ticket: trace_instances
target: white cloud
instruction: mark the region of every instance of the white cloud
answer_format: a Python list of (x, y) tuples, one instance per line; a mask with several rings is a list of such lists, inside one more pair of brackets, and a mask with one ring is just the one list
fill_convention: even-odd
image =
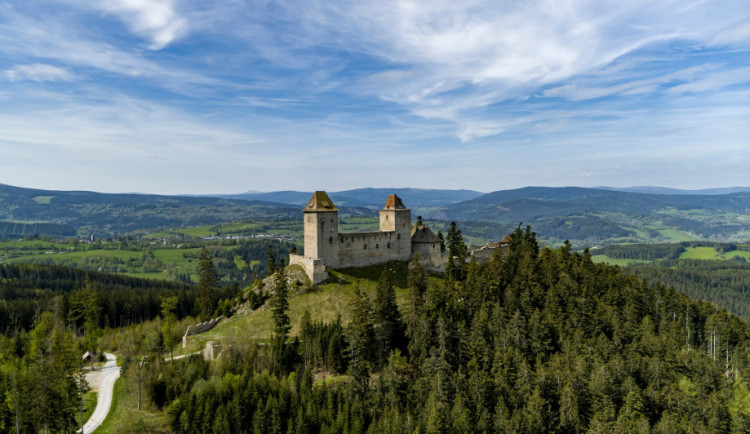
[[(553, 0), (524, 2), (468, 1), (362, 1), (351, 7), (324, 0), (291, 3), (285, 12), (280, 8), (285, 20), (295, 24), (282, 30), (294, 34), (286, 37), (295, 44), (276, 48), (299, 49), (301, 44), (311, 47), (335, 48), (364, 53), (379, 59), (391, 66), (390, 70), (378, 71), (362, 79), (360, 92), (375, 94), (384, 99), (409, 107), (416, 115), (453, 120), (461, 131), (467, 111), (537, 93), (541, 87), (558, 84), (558, 93), (575, 93), (574, 99), (586, 99), (618, 93), (627, 94), (647, 93), (658, 89), (653, 84), (625, 85), (606, 83), (597, 88), (563, 87), (566, 81), (584, 74), (594, 74), (610, 66), (612, 62), (637, 51), (678, 41), (704, 47), (721, 43), (717, 35), (730, 34), (736, 41), (750, 13), (741, 0), (728, 1), (717, 7), (713, 2), (653, 1), (603, 2), (591, 0), (561, 2)], [(498, 129), (485, 128), (488, 135)]]
[(112, 14), (127, 24), (130, 30), (135, 34), (150, 40), (149, 48), (155, 50), (162, 49), (180, 37), (186, 34), (188, 30), (188, 20), (177, 13), (174, 0), (105, 0), (107, 1), (77, 2), (81, 6), (86, 6)]
[(4, 72), (3, 74), (6, 79), (10, 81), (15, 81), (28, 80), (37, 82), (58, 81), (70, 81), (74, 79), (74, 75), (68, 69), (46, 64), (35, 63), (35, 64), (19, 65)]

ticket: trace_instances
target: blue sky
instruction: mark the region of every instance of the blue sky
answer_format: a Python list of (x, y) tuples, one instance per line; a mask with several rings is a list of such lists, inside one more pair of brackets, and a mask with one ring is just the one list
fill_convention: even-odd
[(254, 190), (340, 190), (361, 187), (467, 188), (488, 191), (534, 185), (620, 186), (655, 185), (691, 189), (750, 184), (750, 4), (747, 0), (675, 1), (376, 1), (338, 2), (327, 0), (288, 1), (68, 0), (0, 1), (0, 183), (36, 188), (173, 194), (232, 193)]

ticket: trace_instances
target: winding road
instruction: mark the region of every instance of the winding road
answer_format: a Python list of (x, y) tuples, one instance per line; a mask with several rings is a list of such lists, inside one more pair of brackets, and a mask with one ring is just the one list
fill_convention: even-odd
[(98, 390), (97, 397), (97, 404), (93, 413), (89, 419), (84, 425), (83, 430), (83, 434), (89, 434), (99, 427), (103, 422), (107, 416), (111, 406), (113, 395), (114, 382), (120, 377), (120, 369), (116, 364), (116, 358), (114, 354), (108, 353), (104, 353), (107, 360), (104, 366), (100, 368), (98, 384), (90, 384), (91, 387)]

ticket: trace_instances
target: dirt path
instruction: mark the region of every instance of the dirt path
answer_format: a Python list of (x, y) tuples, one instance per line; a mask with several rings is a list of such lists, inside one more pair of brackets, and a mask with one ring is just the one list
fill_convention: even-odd
[(91, 417), (84, 425), (83, 430), (83, 434), (87, 434), (92, 432), (100, 426), (107, 416), (111, 406), (113, 394), (114, 383), (120, 375), (120, 369), (116, 364), (116, 358), (114, 354), (108, 353), (104, 353), (107, 359), (105, 365), (97, 371), (92, 372), (87, 374), (87, 380), (92, 390), (97, 390), (97, 405)]

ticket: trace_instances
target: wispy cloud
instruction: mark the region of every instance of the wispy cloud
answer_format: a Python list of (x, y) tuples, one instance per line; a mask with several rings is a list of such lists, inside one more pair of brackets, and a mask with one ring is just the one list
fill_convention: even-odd
[(75, 0), (75, 4), (83, 8), (91, 8), (111, 14), (124, 22), (133, 33), (150, 41), (148, 48), (155, 50), (162, 49), (180, 37), (186, 35), (189, 27), (187, 19), (179, 14), (176, 9), (174, 0), (133, 0), (81, 1)]
[[(750, 7), (745, 0), (600, 2), (595, 0), (461, 1), (360, 0), (355, 4), (317, 0), (294, 2), (258, 0), (221, 0), (207, 3), (172, 0), (113, 0), (99, 3), (82, 0), (13, 0), (0, 3), (0, 81), (13, 83), (0, 89), (1, 174), (34, 181), (28, 174), (54, 173), (57, 179), (70, 179), (49, 165), (40, 171), (25, 169), (50, 157), (77, 165), (81, 188), (92, 167), (108, 167), (119, 182), (144, 182), (122, 190), (167, 191), (189, 187), (195, 191), (226, 191), (225, 185), (243, 185), (237, 189), (305, 188), (309, 179), (321, 180), (319, 187), (382, 185), (397, 179), (414, 186), (464, 186), (485, 190), (530, 184), (618, 184), (605, 181), (613, 172), (639, 178), (636, 183), (677, 184), (658, 181), (663, 173), (687, 186), (702, 169), (717, 179), (738, 178), (729, 184), (750, 184), (747, 173), (736, 169), (750, 160), (745, 144), (750, 94)], [(197, 171), (214, 174), (206, 187), (189, 177)], [(183, 179), (168, 188), (160, 180)], [(677, 175), (680, 164), (690, 176)], [(140, 167), (137, 178), (125, 175)], [(456, 176), (445, 177), (448, 166)]]
[(74, 79), (74, 75), (68, 69), (46, 64), (37, 64), (19, 65), (5, 71), (3, 75), (7, 80), (11, 81), (28, 80), (37, 82), (56, 81), (70, 81)]
[[(459, 131), (465, 130), (466, 111), (533, 95), (542, 87), (558, 84), (557, 90), (545, 92), (544, 96), (570, 96), (576, 99), (593, 98), (615, 94), (637, 94), (654, 92), (662, 82), (625, 84), (610, 83), (598, 88), (585, 88), (564, 83), (582, 74), (593, 74), (636, 52), (666, 47), (674, 43), (712, 47), (727, 39), (740, 44), (747, 12), (740, 2), (730, 2), (719, 8), (709, 2), (623, 2), (604, 5), (599, 1), (559, 2), (551, 1), (528, 2), (438, 1), (434, 2), (386, 1), (359, 2), (356, 8), (343, 7), (335, 2), (313, 1), (273, 8), (283, 17), (278, 21), (294, 23), (284, 29), (287, 39), (277, 40), (274, 48), (281, 52), (298, 50), (301, 46), (360, 52), (382, 62), (382, 68), (371, 74), (363, 73), (356, 87), (386, 100), (406, 106), (419, 116), (439, 118), (455, 122)], [(503, 129), (485, 128), (486, 134), (494, 134)]]

